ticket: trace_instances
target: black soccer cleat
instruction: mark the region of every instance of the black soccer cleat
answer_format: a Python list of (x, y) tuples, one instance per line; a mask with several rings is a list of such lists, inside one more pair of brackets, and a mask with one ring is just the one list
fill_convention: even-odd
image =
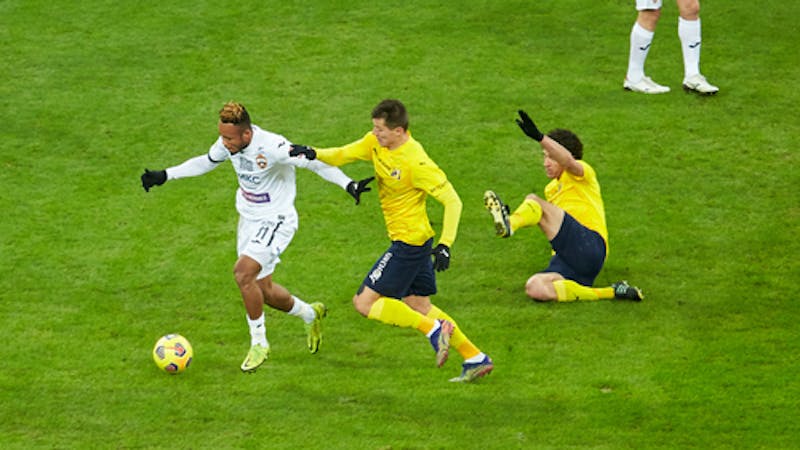
[(630, 286), (625, 280), (611, 284), (614, 291), (615, 299), (624, 299), (636, 301), (640, 301), (643, 300), (644, 296), (640, 289), (634, 286)]

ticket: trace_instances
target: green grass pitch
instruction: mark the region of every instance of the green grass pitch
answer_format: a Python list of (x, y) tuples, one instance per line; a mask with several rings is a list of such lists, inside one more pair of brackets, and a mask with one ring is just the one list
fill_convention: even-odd
[[(683, 93), (676, 4), (667, 0), (647, 65), (648, 75), (673, 88), (668, 95), (646, 96), (622, 91), (634, 2), (626, 0), (331, 2), (155, 2), (0, 0), (0, 187), (0, 448), (222, 448), (329, 449), (792, 448), (800, 443), (800, 303), (795, 290), (800, 279), (800, 174), (796, 2), (702, 0), (703, 38), (702, 70), (722, 91), (709, 99)], [(441, 275), (436, 300), (497, 363), (494, 373), (472, 386), (447, 383), (461, 369), (458, 355), (436, 370), (429, 346), (417, 333), (362, 319), (352, 308), (351, 297), (368, 269), (388, 243), (374, 191), (365, 195), (361, 205), (308, 171), (298, 174), (300, 228), (274, 277), (302, 298), (330, 306), (321, 353), (309, 356), (300, 320), (272, 312), (266, 316), (273, 357), (254, 376), (238, 371), (249, 344), (243, 306), (231, 273), (235, 257), (234, 178), (229, 164), (201, 178), (176, 181), (145, 194), (137, 179), (144, 168), (160, 169), (205, 152), (216, 137), (216, 112), (226, 100), (243, 101), (256, 123), (300, 143), (331, 147), (352, 141), (370, 129), (370, 108), (387, 96), (402, 99), (410, 110), (413, 134), (449, 176), (465, 204), (450, 270)], [(549, 253), (542, 233), (525, 229), (511, 240), (496, 239), (481, 200), (484, 189), (494, 189), (511, 205), (546, 185), (539, 150), (513, 124), (517, 108), (525, 108), (545, 131), (559, 126), (573, 129), (585, 143), (585, 158), (598, 170), (606, 203), (612, 251), (597, 284), (626, 279), (645, 290), (643, 303), (537, 304), (524, 298), (525, 278), (545, 266)], [(173, 377), (158, 371), (149, 354), (159, 335), (180, 332), (192, 342), (196, 358), (187, 372)], [(354, 179), (369, 175), (368, 164), (343, 167)], [(429, 207), (436, 230), (440, 229), (441, 209), (434, 201)]]

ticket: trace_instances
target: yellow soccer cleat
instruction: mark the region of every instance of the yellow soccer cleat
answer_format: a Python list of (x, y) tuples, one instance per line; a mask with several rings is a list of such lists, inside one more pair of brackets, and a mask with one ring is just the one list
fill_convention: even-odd
[(307, 339), (308, 351), (313, 354), (318, 351), (322, 340), (322, 330), (321, 321), (327, 314), (327, 307), (322, 303), (317, 302), (310, 305), (317, 315), (312, 322), (305, 325), (308, 334)]
[(248, 373), (253, 372), (266, 361), (270, 352), (269, 344), (265, 347), (260, 345), (252, 345), (245, 360), (244, 361), (241, 366), (241, 370)]

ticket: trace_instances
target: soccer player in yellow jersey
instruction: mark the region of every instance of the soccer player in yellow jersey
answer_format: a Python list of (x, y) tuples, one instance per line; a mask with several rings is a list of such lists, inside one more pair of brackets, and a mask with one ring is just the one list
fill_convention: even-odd
[[(341, 147), (319, 149), (293, 144), (290, 155), (320, 160), (333, 166), (339, 166), (358, 160), (371, 161), (374, 166), (380, 201), (391, 245), (377, 260), (367, 275), (353, 299), (355, 309), (365, 317), (391, 325), (416, 329), (425, 334), (436, 352), (437, 366), (441, 367), (447, 359), (449, 346), (455, 348), (464, 359), (461, 375), (450, 381), (470, 382), (487, 374), (493, 369), (493, 361), (472, 343), (449, 315), (431, 303), (430, 296), (437, 293), (435, 271), (444, 271), (449, 267), (451, 247), (456, 237), (462, 206), (459, 196), (445, 174), (428, 156), (420, 143), (414, 139), (408, 131), (409, 121), (405, 106), (398, 100), (388, 99), (380, 102), (372, 111), (373, 129), (359, 140)], [(426, 199), (429, 195), (444, 205), (444, 216), (441, 236), (437, 245), (433, 247), (434, 233), (426, 212)], [(371, 179), (359, 181), (355, 189), (359, 193), (368, 189), (364, 187)]]
[(622, 299), (641, 301), (643, 296), (640, 290), (624, 281), (616, 282), (609, 287), (593, 288), (593, 283), (602, 268), (608, 253), (608, 235), (601, 191), (594, 169), (582, 159), (583, 145), (577, 136), (569, 130), (556, 129), (543, 136), (526, 112), (520, 110), (517, 123), (526, 135), (539, 142), (543, 151), (545, 172), (551, 180), (545, 188), (545, 199), (530, 193), (511, 215), (508, 208), (493, 191), (486, 191), (484, 195), (485, 206), (493, 218), (497, 234), (502, 237), (509, 237), (519, 229), (538, 225), (549, 241), (553, 250), (553, 255), (547, 268), (531, 276), (527, 281), (525, 287), (527, 295), (536, 301), (554, 301), (569, 302), (579, 300)]

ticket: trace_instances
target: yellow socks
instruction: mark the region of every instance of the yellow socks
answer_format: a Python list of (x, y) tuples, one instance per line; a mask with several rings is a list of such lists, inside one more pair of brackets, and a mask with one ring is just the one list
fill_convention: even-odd
[(383, 323), (406, 328), (414, 328), (426, 334), (432, 330), (435, 324), (435, 320), (425, 316), (414, 310), (401, 301), (385, 297), (380, 297), (372, 306), (368, 314), (368, 319), (377, 320)]
[(446, 313), (434, 305), (431, 305), (431, 308), (427, 315), (428, 318), (446, 320), (450, 322), (455, 326), (454, 331), (450, 339), (450, 345), (457, 350), (464, 360), (477, 356), (482, 352), (471, 342), (461, 330), (457, 323)]
[(541, 207), (535, 200), (529, 199), (525, 199), (509, 218), (510, 227), (512, 232), (516, 231), (517, 229), (537, 225), (543, 213)]
[(614, 290), (612, 287), (600, 288), (595, 288), (584, 286), (570, 280), (557, 280), (552, 282), (557, 295), (558, 302), (585, 301), (592, 301), (602, 299), (610, 299), (614, 298)]
[(449, 315), (432, 304), (428, 315), (423, 315), (411, 308), (401, 301), (381, 296), (372, 306), (368, 314), (369, 319), (376, 320), (386, 324), (407, 328), (414, 328), (427, 335), (434, 328), (437, 319), (446, 320), (454, 324), (454, 331), (450, 339), (450, 346), (456, 349), (465, 360), (481, 355), (481, 351), (469, 340), (456, 323)]

